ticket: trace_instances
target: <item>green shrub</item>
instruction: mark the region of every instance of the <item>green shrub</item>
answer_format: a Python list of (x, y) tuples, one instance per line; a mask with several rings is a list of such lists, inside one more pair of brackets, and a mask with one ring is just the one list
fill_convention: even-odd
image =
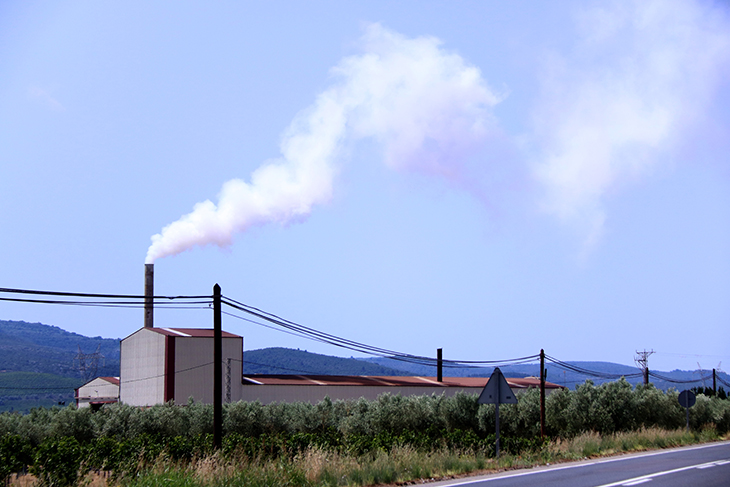
[(33, 463), (32, 452), (32, 448), (28, 439), (17, 435), (6, 434), (0, 438), (0, 483), (4, 483), (9, 476), (14, 473), (20, 473)]
[(63, 437), (59, 438), (49, 438), (40, 444), (35, 452), (34, 463), (30, 471), (37, 477), (42, 485), (60, 487), (74, 485), (78, 478), (82, 460), (84, 456), (84, 450), (80, 443), (73, 437)]

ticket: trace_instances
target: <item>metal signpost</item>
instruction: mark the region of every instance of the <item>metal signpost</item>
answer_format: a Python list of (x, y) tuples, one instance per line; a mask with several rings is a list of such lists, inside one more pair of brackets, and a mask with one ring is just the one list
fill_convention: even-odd
[(499, 458), (499, 449), (500, 445), (499, 438), (499, 406), (501, 403), (506, 404), (517, 404), (517, 399), (499, 368), (495, 368), (493, 372), (478, 399), (478, 404), (495, 404), (496, 422), (495, 448), (496, 452), (496, 457)]
[(686, 426), (688, 432), (689, 430), (689, 408), (693, 406), (696, 401), (696, 397), (693, 392), (688, 390), (683, 390), (679, 395), (678, 400), (681, 406), (686, 408)]

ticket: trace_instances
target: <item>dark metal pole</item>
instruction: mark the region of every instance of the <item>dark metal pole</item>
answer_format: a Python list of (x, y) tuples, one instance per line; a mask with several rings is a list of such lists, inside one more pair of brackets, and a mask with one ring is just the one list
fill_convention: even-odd
[(540, 418), (541, 434), (541, 438), (544, 438), (545, 434), (545, 372), (545, 368), (544, 364), (545, 356), (544, 349), (541, 349), (540, 354)]
[(496, 428), (495, 439), (495, 448), (496, 458), (499, 459), (500, 445), (500, 435), (499, 412), (499, 407), (501, 395), (500, 386), (500, 381), (497, 381), (496, 394), (497, 399), (495, 405), (495, 411), (496, 417), (495, 424)]
[(649, 372), (648, 365), (644, 368), (643, 375), (643, 379), (644, 385), (648, 385), (649, 383)]
[(713, 368), (713, 396), (717, 397), (716, 379), (716, 369)]
[(222, 322), (221, 299), (221, 287), (216, 283), (213, 290), (214, 324), (214, 365), (213, 369), (214, 373), (214, 389), (213, 393), (214, 415), (214, 447), (219, 450), (222, 445), (222, 395), (223, 391), (222, 384)]
[(442, 348), (438, 348), (437, 351), (437, 382), (442, 382), (443, 380), (443, 375), (442, 371), (443, 365), (443, 361)]

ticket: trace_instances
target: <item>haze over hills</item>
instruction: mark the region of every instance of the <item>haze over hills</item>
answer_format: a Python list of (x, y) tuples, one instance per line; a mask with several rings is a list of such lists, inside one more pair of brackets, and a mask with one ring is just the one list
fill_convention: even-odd
[[(54, 405), (60, 402), (69, 403), (73, 401), (73, 389), (86, 382), (80, 373), (76, 357), (80, 348), (85, 355), (98, 351), (104, 356), (95, 376), (119, 376), (119, 339), (88, 337), (43, 324), (18, 321), (0, 321), (0, 411), (17, 410), (25, 411), (32, 407)], [(436, 368), (388, 358), (346, 358), (312, 353), (302, 350), (275, 347), (244, 352), (243, 374), (306, 374), (327, 375), (436, 376)], [(698, 386), (712, 386), (711, 381), (703, 383), (701, 377), (711, 375), (711, 371), (676, 371), (658, 373), (673, 380), (695, 381), (691, 383), (677, 384), (652, 378), (651, 382), (658, 388), (665, 389), (672, 387), (683, 389)], [(592, 378), (546, 363), (548, 381), (571, 388), (589, 379), (598, 384), (608, 380)], [(605, 374), (634, 374), (639, 370), (635, 367), (606, 362), (567, 362), (571, 365)], [(540, 367), (536, 363), (501, 367), (502, 372), (509, 377), (538, 376)], [(443, 376), (490, 376), (493, 368), (446, 367)], [(641, 378), (633, 378), (628, 381), (635, 385), (641, 382)], [(719, 376), (730, 382), (729, 375), (720, 371)]]

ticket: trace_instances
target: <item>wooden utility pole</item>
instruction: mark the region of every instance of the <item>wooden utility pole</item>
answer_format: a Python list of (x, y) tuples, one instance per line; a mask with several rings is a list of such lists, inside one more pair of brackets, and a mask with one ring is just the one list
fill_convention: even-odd
[(541, 438), (544, 438), (545, 434), (545, 368), (544, 364), (545, 356), (544, 349), (541, 349), (540, 354), (540, 416)]
[(715, 397), (717, 396), (716, 379), (716, 369), (713, 368), (713, 396)]
[(222, 321), (221, 298), (221, 287), (216, 283), (213, 290), (214, 328), (214, 355), (213, 359), (214, 387), (213, 395), (214, 413), (214, 447), (219, 450), (222, 445), (222, 395), (223, 391), (222, 386)]
[(437, 351), (437, 382), (442, 382), (443, 380), (443, 374), (442, 370), (443, 366), (443, 361), (442, 348), (438, 348)]

